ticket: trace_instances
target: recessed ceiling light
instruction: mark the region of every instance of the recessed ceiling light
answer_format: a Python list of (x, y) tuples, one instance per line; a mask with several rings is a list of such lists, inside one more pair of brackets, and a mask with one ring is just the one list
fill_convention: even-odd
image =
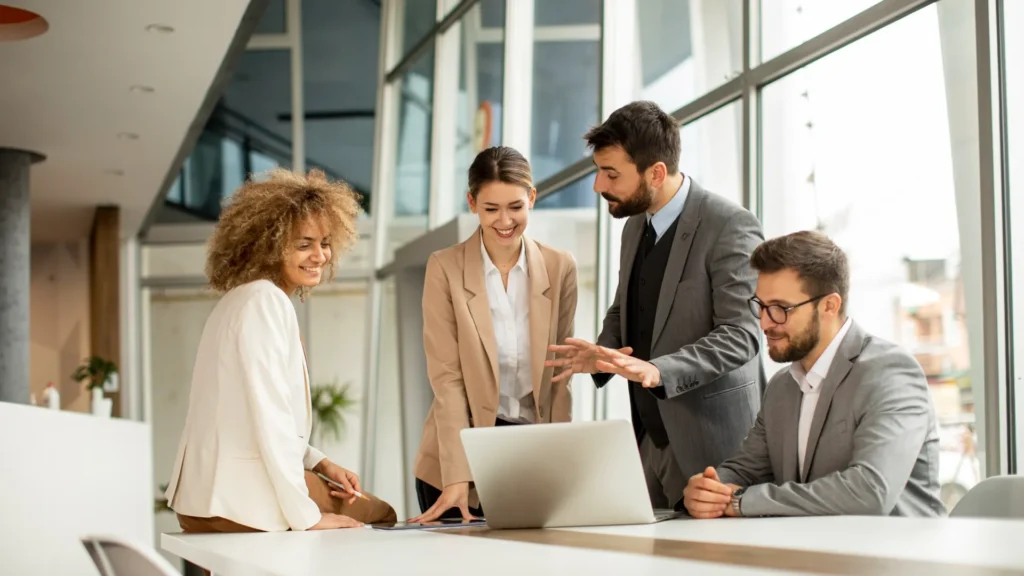
[(115, 176), (122, 176), (125, 174), (124, 170), (118, 169), (107, 169), (103, 171), (105, 174)]
[(121, 132), (117, 134), (117, 138), (124, 140), (139, 140), (139, 135), (135, 133), (129, 132)]
[(49, 25), (45, 18), (33, 12), (0, 3), (0, 42), (24, 40), (35, 37), (47, 32)]
[(145, 85), (133, 85), (130, 89), (131, 92), (140, 93), (151, 93), (155, 92), (155, 88)]
[(155, 23), (147, 26), (146, 31), (168, 34), (172, 33), (176, 30), (171, 26), (163, 24)]

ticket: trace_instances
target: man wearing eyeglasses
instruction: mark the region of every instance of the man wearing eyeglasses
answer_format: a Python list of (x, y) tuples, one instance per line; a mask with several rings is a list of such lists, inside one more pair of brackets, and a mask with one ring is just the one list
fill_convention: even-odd
[(754, 250), (750, 260), (759, 277), (751, 308), (767, 338), (769, 355), (776, 362), (792, 362), (788, 370), (781, 370), (770, 380), (760, 413), (737, 455), (690, 478), (684, 493), (684, 506), (693, 517), (752, 516), (860, 515), (939, 516), (946, 514), (939, 496), (937, 422), (924, 373), (914, 358), (897, 346), (866, 333), (847, 314), (849, 271), (845, 254), (825, 235), (815, 232), (799, 232), (767, 241)]

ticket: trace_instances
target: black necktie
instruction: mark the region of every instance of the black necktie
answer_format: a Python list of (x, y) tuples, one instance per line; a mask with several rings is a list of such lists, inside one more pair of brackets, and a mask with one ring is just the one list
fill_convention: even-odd
[(652, 223), (649, 220), (646, 225), (644, 237), (644, 241), (645, 255), (649, 254), (654, 249), (657, 239), (657, 234)]

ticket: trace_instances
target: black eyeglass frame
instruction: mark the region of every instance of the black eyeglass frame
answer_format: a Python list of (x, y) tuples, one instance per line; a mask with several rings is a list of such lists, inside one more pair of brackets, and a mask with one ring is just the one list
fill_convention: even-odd
[[(775, 304), (772, 305), (766, 304), (754, 296), (748, 300), (750, 309), (754, 316), (760, 319), (762, 311), (775, 323), (779, 325), (785, 324), (788, 320), (789, 312), (805, 305), (817, 302), (831, 294), (823, 294), (793, 305), (787, 306), (783, 306)], [(771, 310), (773, 309), (780, 311), (782, 315), (782, 319), (778, 320)]]

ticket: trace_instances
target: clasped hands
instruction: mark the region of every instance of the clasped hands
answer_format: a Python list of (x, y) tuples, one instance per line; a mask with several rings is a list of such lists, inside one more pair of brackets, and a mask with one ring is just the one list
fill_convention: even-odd
[(559, 382), (569, 379), (573, 374), (580, 373), (594, 374), (600, 372), (620, 375), (628, 380), (640, 383), (646, 388), (653, 388), (661, 385), (660, 370), (652, 363), (631, 357), (633, 349), (629, 346), (616, 350), (574, 338), (568, 338), (563, 345), (549, 345), (548, 350), (556, 354), (556, 358), (545, 361), (545, 367), (565, 368), (552, 377), (552, 382)]
[(691, 476), (684, 491), (684, 506), (692, 517), (698, 519), (709, 519), (724, 516), (734, 517), (739, 516), (731, 506), (732, 494), (741, 487), (734, 484), (725, 484), (720, 481), (716, 470), (712, 467), (707, 467), (703, 473)]

